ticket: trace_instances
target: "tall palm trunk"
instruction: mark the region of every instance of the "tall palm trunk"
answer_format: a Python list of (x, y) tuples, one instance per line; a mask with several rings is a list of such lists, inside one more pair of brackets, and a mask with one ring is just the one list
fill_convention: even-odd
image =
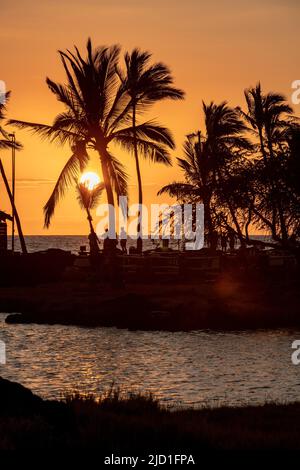
[(107, 202), (110, 206), (109, 215), (109, 232), (115, 236), (116, 232), (115, 209), (115, 205), (113, 191), (109, 172), (107, 162), (109, 157), (107, 154), (107, 150), (102, 148), (99, 144), (97, 150), (99, 155), (102, 172), (106, 192), (107, 196)]
[[(225, 196), (225, 200), (229, 210), (234, 226), (235, 226), (237, 235), (241, 244), (241, 247), (244, 248), (246, 247), (246, 243), (236, 215), (234, 207), (232, 203), (231, 202), (229, 197)], [(223, 181), (222, 173), (218, 172), (218, 180)]]
[(143, 200), (142, 183), (140, 167), (139, 163), (137, 143), (136, 130), (136, 105), (134, 101), (132, 108), (133, 115), (132, 119), (133, 129), (133, 136), (134, 154), (136, 166), (136, 170), (138, 183), (138, 196), (139, 210), (138, 214), (137, 233), (137, 251), (141, 254), (143, 247), (143, 240), (141, 235), (142, 223), (142, 208)]
[(241, 246), (244, 250), (246, 247), (246, 243), (241, 229), (237, 218), (233, 207), (231, 203), (227, 199), (227, 204), (229, 208), (230, 214), (232, 218), (233, 222), (235, 226), (238, 237), (241, 244)]
[[(288, 234), (285, 221), (284, 219), (284, 215), (282, 206), (280, 198), (280, 196), (278, 193), (278, 187), (273, 178), (272, 178), (274, 190), (274, 192), (276, 196), (275, 202), (278, 209), (279, 219), (280, 226), (283, 245), (286, 245), (288, 240)], [(267, 138), (272, 167), (273, 167), (275, 159), (272, 140), (269, 129), (268, 131), (267, 129)]]
[(87, 215), (87, 219), (89, 223), (90, 228), (90, 232), (93, 234), (95, 234), (94, 226), (93, 225), (92, 220), (93, 220), (89, 209), (87, 207), (86, 209)]
[[(274, 197), (275, 193), (275, 188), (273, 179), (271, 175), (269, 175), (269, 183), (271, 187), (272, 212), (272, 233), (276, 233), (276, 221), (277, 209), (275, 199)], [(266, 168), (268, 168), (268, 157), (265, 148), (264, 143), (263, 130), (261, 126), (260, 125), (258, 129), (259, 133), (259, 138), (260, 142), (261, 152), (263, 156), (264, 163)]]
[(210, 208), (211, 200), (211, 196), (207, 194), (204, 194), (203, 197), (203, 202), (205, 214), (205, 218), (207, 223), (208, 236), (208, 240), (212, 240), (213, 238), (213, 234), (214, 230), (211, 213), (211, 206)]
[(261, 126), (260, 125), (258, 129), (259, 135), (259, 137), (261, 150), (265, 164), (266, 166), (268, 161), (266, 151), (264, 146), (264, 142), (263, 133)]
[(25, 241), (22, 230), (21, 224), (16, 207), (15, 206), (13, 198), (8, 182), (3, 165), (1, 159), (0, 160), (0, 172), (3, 179), (10, 202), (12, 206), (17, 226), (19, 238), (20, 238), (20, 242), (22, 251), (23, 254), (27, 254), (27, 250)]

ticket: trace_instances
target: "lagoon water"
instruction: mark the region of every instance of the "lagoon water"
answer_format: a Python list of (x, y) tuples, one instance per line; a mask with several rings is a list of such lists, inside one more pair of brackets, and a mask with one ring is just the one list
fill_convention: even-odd
[[(203, 331), (170, 333), (166, 332), (136, 332), (111, 328), (97, 328), (93, 329), (70, 326), (26, 325), (10, 325), (5, 323), (5, 314), (0, 312), (0, 339), (6, 343), (7, 365), (0, 365), (0, 375), (11, 380), (18, 381), (44, 397), (57, 398), (71, 391), (92, 392), (99, 394), (111, 386), (112, 382), (126, 390), (151, 391), (164, 402), (172, 405), (209, 406), (256, 404), (272, 401), (294, 401), (300, 399), (300, 366), (291, 364), (292, 341), (300, 338), (300, 332), (282, 331), (271, 331), (220, 333)], [(54, 247), (77, 252), (80, 245), (87, 244), (87, 236), (27, 236), (26, 241), (30, 252)]]
[(124, 390), (152, 391), (162, 402), (172, 405), (204, 406), (257, 404), (269, 401), (291, 402), (300, 399), (300, 366), (293, 365), (291, 361), (291, 344), (296, 339), (300, 339), (300, 333), (288, 331), (268, 331), (229, 333), (219, 333), (203, 331), (169, 333), (165, 332), (149, 332), (121, 330), (114, 328), (82, 328), (70, 326), (26, 325), (10, 325), (5, 323), (5, 314), (0, 314), (0, 339), (6, 343), (6, 365), (0, 365), (0, 375), (8, 379), (20, 382), (42, 396), (49, 398), (58, 398), (71, 391), (92, 392), (99, 394), (109, 388), (113, 382)]

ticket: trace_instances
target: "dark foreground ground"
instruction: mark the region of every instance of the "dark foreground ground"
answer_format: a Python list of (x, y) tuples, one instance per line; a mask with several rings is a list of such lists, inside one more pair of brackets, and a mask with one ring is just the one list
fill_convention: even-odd
[(83, 397), (74, 396), (63, 401), (46, 401), (33, 394), (27, 389), (18, 384), (0, 378), (0, 449), (73, 449), (97, 449), (98, 455), (120, 455), (165, 454), (181, 454), (192, 453), (195, 457), (208, 450), (240, 449), (251, 450), (300, 449), (300, 403), (288, 405), (266, 405), (258, 407), (208, 409), (171, 411), (163, 408), (151, 397), (136, 395), (122, 397), (117, 391), (110, 391), (97, 402), (93, 397)]
[(122, 288), (114, 289), (108, 284), (102, 284), (92, 279), (84, 281), (64, 281), (32, 286), (0, 287), (0, 312), (12, 313), (6, 320), (11, 323), (37, 323), (75, 325), (91, 327), (98, 326), (115, 326), (121, 328), (148, 330), (167, 330), (171, 331), (203, 329), (235, 330), (242, 329), (300, 327), (300, 283), (299, 279), (262, 277), (248, 278), (244, 276), (222, 273), (212, 280), (202, 279), (190, 279), (186, 282), (155, 280), (151, 283), (134, 282), (128, 283)]

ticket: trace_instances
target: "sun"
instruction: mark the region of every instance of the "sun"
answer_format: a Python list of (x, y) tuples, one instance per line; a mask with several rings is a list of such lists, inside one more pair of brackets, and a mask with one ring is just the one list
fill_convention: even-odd
[(80, 183), (86, 186), (89, 190), (93, 190), (100, 182), (100, 177), (94, 172), (87, 172), (83, 173), (80, 179)]

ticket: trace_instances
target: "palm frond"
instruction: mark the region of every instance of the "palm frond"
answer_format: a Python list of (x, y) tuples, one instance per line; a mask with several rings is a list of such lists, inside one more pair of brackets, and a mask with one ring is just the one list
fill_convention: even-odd
[[(72, 142), (80, 137), (77, 133), (64, 130), (59, 128), (57, 130), (55, 127), (43, 124), (34, 123), (12, 119), (8, 120), (8, 124), (13, 126), (21, 130), (25, 129), (29, 129), (33, 134), (37, 134), (43, 139), (48, 139), (50, 142), (59, 141), (59, 143), (63, 145), (67, 142)], [(81, 137), (84, 138), (86, 136), (82, 135)]]
[(118, 196), (126, 196), (128, 191), (127, 183), (128, 179), (128, 175), (125, 171), (124, 165), (115, 157), (109, 152), (109, 158), (107, 161), (108, 169), (110, 177), (114, 190)]
[[(149, 121), (136, 126), (135, 129), (137, 139), (144, 140), (150, 139), (151, 141), (165, 145), (171, 149), (175, 149), (175, 144), (173, 136), (171, 132), (166, 128), (153, 121)], [(134, 128), (131, 126), (112, 133), (110, 140), (114, 139), (118, 140), (119, 138), (128, 137), (134, 137)]]
[(172, 183), (162, 187), (158, 192), (157, 194), (158, 196), (166, 193), (170, 195), (168, 196), (174, 197), (177, 199), (186, 198), (184, 197), (189, 197), (194, 193), (196, 193), (195, 188), (193, 185), (187, 183), (181, 182), (174, 182)]
[(101, 197), (104, 189), (104, 183), (100, 183), (97, 185), (92, 188), (94, 189), (90, 189), (83, 183), (77, 183), (76, 185), (77, 199), (81, 208), (85, 209), (86, 210), (91, 210), (96, 208), (99, 203)]
[(150, 64), (150, 60), (153, 55), (149, 52), (136, 48), (130, 53), (126, 53), (124, 58), (126, 70), (126, 77), (124, 80), (129, 94), (134, 100), (135, 104), (141, 103), (145, 106), (164, 99), (171, 99), (176, 100), (183, 99), (184, 95), (183, 91), (173, 86), (173, 78), (170, 69), (164, 64), (160, 62)]
[(162, 163), (166, 165), (171, 165), (171, 157), (169, 152), (165, 146), (161, 144), (147, 140), (137, 138), (135, 140), (133, 136), (128, 136), (124, 135), (126, 136), (121, 136), (116, 139), (116, 142), (128, 152), (134, 154), (134, 145), (136, 144), (139, 153), (142, 157), (151, 161), (155, 163)]
[(63, 198), (69, 186), (73, 184), (74, 179), (78, 179), (79, 173), (83, 171), (88, 162), (89, 157), (83, 147), (83, 143), (78, 143), (73, 149), (74, 152), (65, 165), (60, 174), (50, 197), (44, 207), (45, 225), (46, 229), (49, 227), (57, 205), (61, 198)]

